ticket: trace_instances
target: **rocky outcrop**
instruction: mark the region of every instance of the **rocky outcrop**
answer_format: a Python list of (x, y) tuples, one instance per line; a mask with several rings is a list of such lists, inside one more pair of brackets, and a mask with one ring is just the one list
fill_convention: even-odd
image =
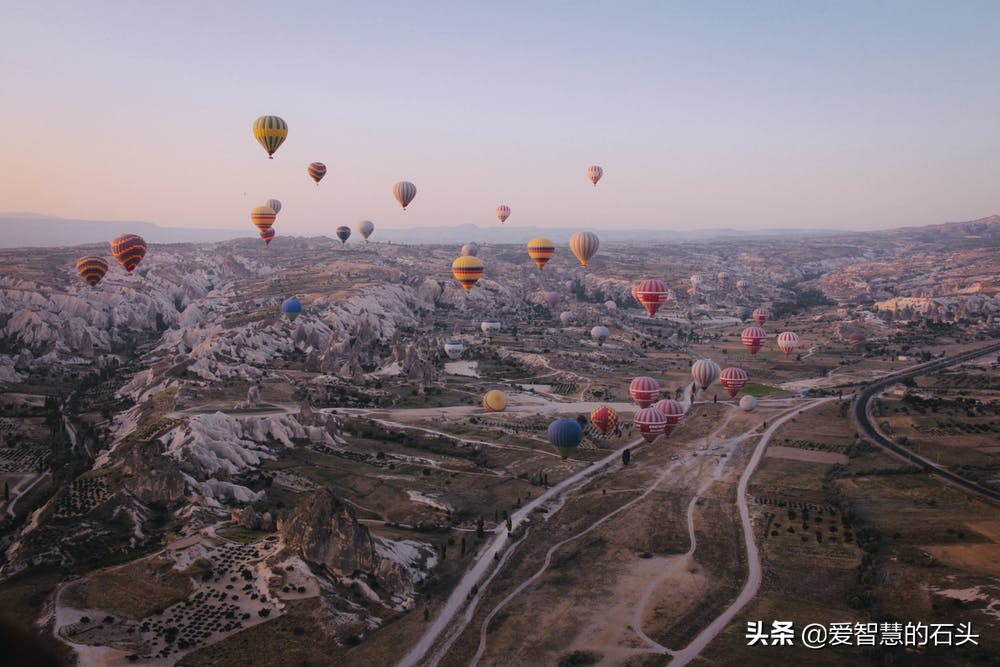
[(124, 487), (141, 502), (146, 504), (161, 503), (172, 505), (182, 500), (186, 496), (185, 480), (176, 461), (162, 455), (164, 448), (160, 443), (130, 443), (124, 452), (122, 469), (128, 475), (123, 482)]
[(239, 510), (233, 511), (231, 515), (232, 520), (240, 527), (250, 530), (264, 531), (271, 532), (277, 529), (277, 517), (270, 512), (258, 513), (249, 506)]
[(393, 595), (404, 594), (410, 587), (410, 579), (405, 569), (397, 562), (381, 557), (376, 548), (376, 543), (368, 529), (359, 523), (353, 509), (334, 495), (329, 489), (322, 489), (304, 498), (287, 518), (277, 523), (285, 548), (309, 563), (321, 567), (338, 576), (372, 575), (382, 588)]

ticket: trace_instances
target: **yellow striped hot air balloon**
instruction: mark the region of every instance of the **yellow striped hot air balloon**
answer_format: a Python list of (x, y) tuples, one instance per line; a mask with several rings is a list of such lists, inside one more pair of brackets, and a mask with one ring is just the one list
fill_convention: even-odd
[(260, 116), (253, 124), (253, 132), (254, 136), (267, 152), (270, 159), (287, 137), (288, 131), (287, 123), (279, 116)]
[(546, 238), (538, 237), (529, 241), (527, 248), (529, 256), (536, 264), (541, 269), (545, 266), (555, 253), (555, 247), (552, 241)]
[(474, 256), (463, 255), (455, 259), (452, 265), (453, 275), (467, 292), (476, 284), (483, 274), (484, 270), (484, 264), (481, 260)]
[(507, 405), (507, 397), (505, 393), (499, 390), (491, 390), (485, 394), (482, 400), (482, 405), (487, 412), (499, 412), (504, 410)]
[(250, 218), (252, 222), (261, 234), (271, 228), (275, 220), (276, 216), (275, 210), (268, 206), (258, 206), (253, 208), (250, 214)]

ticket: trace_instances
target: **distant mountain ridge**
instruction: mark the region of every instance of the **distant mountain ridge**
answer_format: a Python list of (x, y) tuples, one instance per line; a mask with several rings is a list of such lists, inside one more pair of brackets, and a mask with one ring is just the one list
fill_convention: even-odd
[[(119, 233), (137, 233), (150, 243), (204, 243), (256, 236), (253, 229), (189, 228), (166, 227), (143, 221), (102, 221), (69, 219), (26, 212), (0, 213), (0, 228), (17, 230), (16, 234), (0, 235), (0, 248), (72, 246), (107, 242)], [(742, 230), (726, 228), (676, 230), (594, 229), (605, 243), (639, 243), (742, 238), (759, 239), (778, 237), (868, 233), (879, 235), (907, 232), (922, 240), (930, 241), (939, 236), (958, 237), (969, 240), (980, 239), (992, 245), (1000, 239), (1000, 214), (971, 221), (946, 223), (921, 227), (908, 227), (868, 232), (827, 229), (768, 229)], [(536, 236), (544, 236), (558, 243), (565, 243), (576, 228), (546, 228), (497, 225), (484, 227), (469, 224), (450, 226), (443, 225), (405, 229), (377, 228), (373, 240), (409, 244), (434, 244), (473, 240), (494, 244), (519, 243)]]

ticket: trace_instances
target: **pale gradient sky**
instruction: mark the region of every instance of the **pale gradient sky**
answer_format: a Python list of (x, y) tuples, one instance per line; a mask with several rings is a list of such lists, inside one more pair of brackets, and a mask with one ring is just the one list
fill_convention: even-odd
[[(0, 55), (3, 124), (8, 132), (0, 168), (0, 211), (28, 211), (74, 218), (143, 220), (170, 226), (246, 228), (250, 208), (272, 195), (285, 203), (275, 228), (282, 234), (331, 233), (336, 226), (368, 218), (385, 227), (470, 223), (495, 225), (494, 206), (504, 201), (514, 210), (507, 225), (651, 228), (730, 227), (812, 227), (872, 228), (971, 219), (1000, 211), (1000, 2), (390, 2), (60, 2), (5, 0)], [(251, 135), (252, 120), (261, 114), (280, 114), (290, 125), (289, 137), (271, 162)], [(392, 183), (404, 179), (417, 183), (418, 197), (404, 214), (391, 197)], [(330, 170), (319, 189), (304, 170), (312, 160), (324, 161)], [(591, 162), (605, 167), (605, 178), (594, 192), (583, 172)]]

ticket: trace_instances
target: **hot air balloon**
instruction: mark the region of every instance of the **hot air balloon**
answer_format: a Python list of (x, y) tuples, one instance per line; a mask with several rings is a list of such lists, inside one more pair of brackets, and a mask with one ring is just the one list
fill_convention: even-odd
[(751, 326), (744, 329), (741, 334), (741, 341), (753, 357), (756, 353), (762, 347), (766, 339), (766, 333), (761, 327), (755, 326)]
[(368, 220), (362, 220), (358, 225), (358, 230), (366, 242), (375, 229), (374, 223)]
[(852, 347), (856, 348), (860, 348), (864, 344), (866, 339), (864, 335), (860, 333), (854, 333), (850, 335), (848, 340)]
[(76, 263), (76, 267), (79, 274), (91, 287), (95, 287), (103, 278), (106, 274), (109, 267), (107, 262), (103, 258), (92, 256), (87, 256), (79, 259)]
[(268, 245), (274, 237), (276, 233), (273, 228), (269, 228), (259, 233), (262, 240), (264, 240), (265, 244)]
[(284, 301), (281, 306), (281, 311), (290, 321), (294, 321), (302, 312), (302, 305), (296, 298), (289, 298)]
[(603, 170), (601, 166), (596, 165), (592, 165), (587, 168), (587, 177), (592, 183), (596, 188), (597, 182), (601, 179), (603, 175)]
[(555, 250), (554, 244), (548, 239), (539, 237), (531, 240), (527, 245), (527, 249), (529, 256), (536, 264), (540, 270), (547, 264), (554, 254)]
[(597, 341), (600, 346), (609, 338), (610, 334), (608, 327), (601, 325), (592, 327), (590, 334), (592, 339)]
[(739, 407), (746, 412), (750, 412), (754, 410), (757, 406), (758, 400), (755, 396), (750, 395), (746, 395), (740, 398)]
[(505, 222), (510, 215), (511, 211), (509, 207), (502, 204), (497, 206), (496, 213), (497, 217), (501, 223)]
[(730, 397), (734, 398), (749, 380), (749, 376), (745, 370), (734, 367), (730, 367), (721, 371), (719, 379), (720, 383), (727, 391)]
[(484, 410), (488, 412), (499, 412), (504, 410), (507, 405), (507, 395), (503, 392), (499, 390), (492, 390), (483, 395), (482, 403)]
[(604, 304), (606, 310), (611, 311), (617, 311), (617, 303), (612, 300), (607, 300)]
[(787, 356), (796, 350), (800, 345), (800, 339), (797, 333), (787, 331), (779, 334), (777, 338), (777, 343), (780, 350)]
[(255, 225), (259, 232), (263, 232), (270, 229), (276, 218), (276, 212), (270, 206), (258, 206), (253, 208), (250, 214), (251, 222)]
[(676, 426), (680, 424), (684, 416), (684, 408), (678, 401), (671, 399), (664, 399), (655, 403), (652, 407), (663, 414), (666, 419), (666, 426), (664, 430), (664, 435), (668, 437), (672, 434)]
[(601, 406), (592, 412), (590, 416), (590, 420), (594, 427), (603, 435), (613, 431), (617, 423), (617, 412), (609, 406)]
[(745, 296), (747, 293), (750, 286), (750, 282), (745, 279), (741, 279), (737, 281), (736, 286), (738, 291), (741, 296)]
[(452, 266), (453, 275), (467, 292), (477, 283), (483, 274), (484, 270), (484, 263), (476, 257), (463, 255), (454, 260)]
[(597, 235), (591, 232), (577, 232), (570, 237), (569, 244), (570, 249), (584, 267), (586, 267), (589, 260), (595, 255), (599, 248), (600, 243)]
[(461, 255), (466, 256), (477, 256), (479, 251), (479, 245), (475, 242), (470, 242), (463, 245), (461, 249)]
[(315, 182), (317, 186), (326, 174), (327, 170), (325, 164), (318, 162), (314, 162), (308, 165), (307, 170), (308, 174)]
[(488, 319), (483, 321), (482, 320), (480, 327), (484, 334), (490, 335), (501, 332), (502, 325), (500, 321), (495, 319)]
[(571, 311), (564, 311), (560, 314), (559, 318), (564, 327), (576, 319), (576, 315)]
[(745, 321), (749, 320), (752, 316), (752, 310), (748, 307), (743, 306), (739, 311), (738, 317), (741, 321)]
[(400, 181), (393, 185), (393, 194), (404, 210), (411, 203), (415, 196), (417, 191), (415, 186), (413, 183), (406, 181)]
[(574, 419), (561, 418), (554, 421), (548, 426), (547, 435), (548, 440), (563, 457), (566, 458), (575, 452), (583, 438), (583, 430), (580, 424)]
[(346, 226), (340, 226), (335, 229), (335, 234), (339, 240), (341, 240), (343, 246), (349, 238), (351, 234), (350, 228)]
[(727, 286), (730, 279), (730, 274), (725, 271), (721, 271), (717, 273), (717, 279), (719, 286), (723, 288)]
[(567, 290), (573, 293), (576, 289), (578, 284), (575, 280), (569, 279), (564, 284)]
[(691, 371), (692, 376), (698, 386), (704, 390), (718, 379), (721, 371), (719, 365), (710, 359), (699, 359), (692, 364)]
[(667, 425), (666, 416), (654, 407), (645, 407), (634, 414), (633, 421), (633, 425), (639, 430), (642, 437), (647, 443), (651, 443), (664, 433)]
[(693, 290), (697, 291), (700, 286), (703, 282), (703, 277), (699, 274), (693, 274), (690, 278), (690, 283)]
[(753, 311), (752, 316), (754, 320), (759, 326), (763, 326), (769, 317), (769, 313), (765, 308), (759, 307)]
[(276, 215), (281, 212), (282, 205), (280, 201), (276, 199), (272, 198), (267, 200), (263, 205), (272, 209)]
[(642, 408), (645, 408), (657, 400), (660, 394), (660, 385), (658, 381), (653, 378), (646, 376), (640, 376), (633, 379), (630, 384), (629, 392), (634, 401)]
[(638, 302), (644, 306), (647, 311), (650, 318), (653, 318), (658, 309), (670, 298), (670, 292), (666, 285), (662, 280), (656, 279), (647, 279), (633, 288), (633, 296)]
[(147, 247), (145, 242), (140, 236), (132, 234), (123, 234), (115, 237), (110, 244), (112, 254), (125, 269), (130, 274), (141, 261), (147, 252)]
[(284, 141), (288, 133), (288, 127), (285, 121), (279, 117), (275, 116), (261, 116), (253, 123), (253, 133), (256, 139), (268, 153), (269, 159), (273, 159), (273, 155)]
[(548, 291), (543, 294), (543, 298), (549, 306), (554, 308), (559, 303), (561, 299), (561, 295), (557, 292), (553, 291)]
[(444, 346), (444, 351), (449, 358), (453, 360), (459, 359), (464, 350), (464, 346), (462, 342), (458, 340), (450, 339), (445, 342)]

